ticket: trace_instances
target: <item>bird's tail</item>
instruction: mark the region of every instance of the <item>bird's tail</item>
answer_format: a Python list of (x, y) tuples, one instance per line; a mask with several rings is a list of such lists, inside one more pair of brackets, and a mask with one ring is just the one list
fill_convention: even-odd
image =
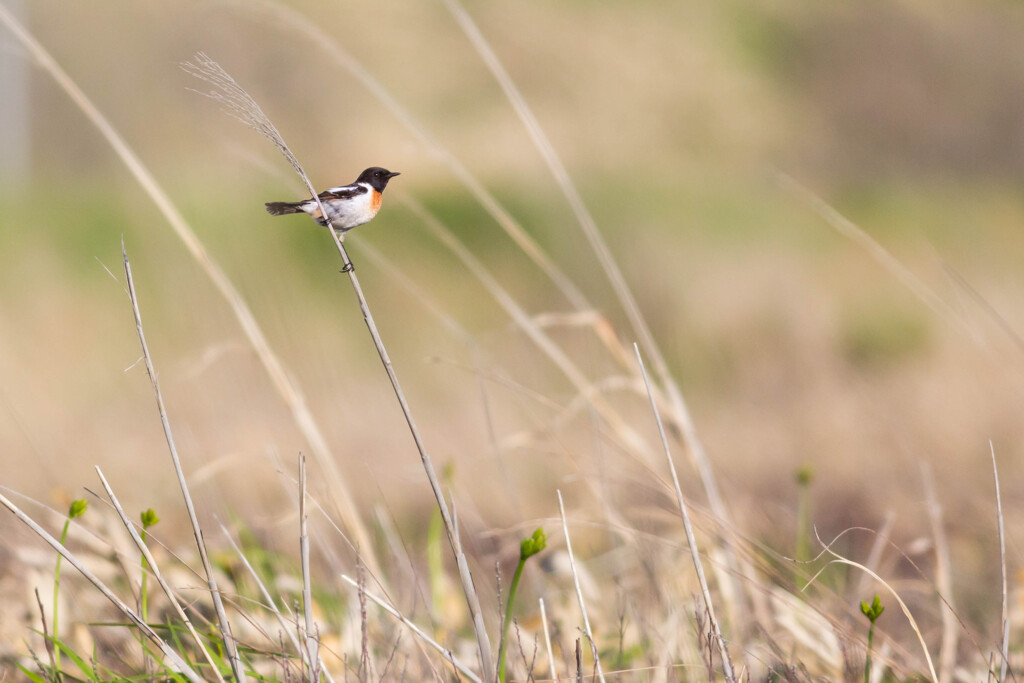
[(303, 202), (267, 202), (265, 205), (267, 211), (270, 215), (277, 216), (297, 213), (302, 212), (302, 208), (300, 208)]

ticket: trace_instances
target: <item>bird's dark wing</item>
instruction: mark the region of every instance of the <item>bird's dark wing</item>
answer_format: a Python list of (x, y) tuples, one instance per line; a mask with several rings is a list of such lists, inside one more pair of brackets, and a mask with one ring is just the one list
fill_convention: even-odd
[(319, 194), (320, 200), (339, 199), (349, 199), (367, 193), (369, 189), (360, 185), (344, 186), (331, 188)]

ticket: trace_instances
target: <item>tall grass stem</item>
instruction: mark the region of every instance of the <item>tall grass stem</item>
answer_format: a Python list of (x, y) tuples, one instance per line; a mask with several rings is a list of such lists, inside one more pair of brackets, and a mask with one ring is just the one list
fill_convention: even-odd
[(298, 459), (299, 512), (300, 530), (299, 542), (302, 577), (303, 612), (304, 616), (306, 647), (308, 655), (310, 683), (317, 683), (319, 676), (319, 646), (317, 633), (313, 615), (309, 545), (306, 506), (307, 489), (306, 484), (306, 466), (305, 457), (300, 453)]
[(1008, 666), (1010, 627), (1009, 602), (1004, 521), (998, 470), (993, 441), (989, 441), (995, 486), (997, 513), (997, 520), (1000, 551), (1001, 579), (1001, 605), (1002, 611), (1001, 646), (1000, 683), (1006, 680)]
[[(401, 408), (441, 513), (456, 562), (476, 635), (481, 662), (485, 676), (489, 681), (495, 674), (491, 649), (478, 596), (472, 579), (467, 560), (457, 540), (457, 530), (454, 526), (441, 487), (406, 398), (371, 312), (352, 262), (343, 243), (343, 236), (328, 226), (326, 230), (333, 240), (343, 264), (342, 272), (347, 273), (364, 320)], [(216, 90), (205, 94), (225, 106), (227, 112), (248, 125), (272, 142), (282, 153), (297, 172), (324, 217), (328, 215), (312, 183), (279, 132), (252, 97), (218, 64), (204, 54), (197, 52), (192, 61), (182, 66), (186, 71), (214, 86)]]
[(714, 607), (699, 551), (674, 463), (671, 454), (666, 434), (643, 361), (639, 346), (634, 344), (638, 364), (645, 383), (672, 479), (692, 560), (697, 574), (703, 597), (705, 610), (712, 628), (722, 661), (724, 675), (728, 683), (735, 683), (736, 679), (733, 671), (732, 660), (715, 613)]
[(939, 606), (942, 628), (939, 656), (938, 683), (950, 683), (956, 666), (956, 656), (959, 637), (959, 632), (955, 611), (952, 578), (952, 562), (948, 540), (943, 521), (942, 508), (935, 490), (934, 477), (930, 466), (925, 461), (921, 465), (923, 483), (929, 519), (931, 524), (936, 559), (935, 574), (935, 583), (940, 602)]
[(122, 237), (122, 253), (127, 287), (146, 370), (151, 382), (165, 438), (184, 501), (202, 563), (206, 580), (214, 605), (223, 640), (235, 678), (238, 683), (245, 683), (247, 679), (240, 659), (206, 547), (202, 532), (176, 447), (156, 373), (145, 337), (131, 267)]
[(558, 675), (550, 637), (545, 606), (543, 598), (539, 598), (539, 605), (543, 630), (546, 649), (549, 661), (550, 673), (553, 683), (558, 683), (559, 679)]
[[(600, 660), (597, 646), (594, 638), (584, 600), (574, 557), (572, 550), (570, 537), (561, 490), (556, 490), (559, 504), (559, 510), (566, 543), (566, 549), (568, 554), (578, 603), (584, 624), (585, 633), (591, 648), (598, 679), (603, 683), (605, 683), (605, 678)], [(579, 641), (577, 641), (577, 660), (579, 663)], [(581, 675), (578, 670), (577, 675)]]

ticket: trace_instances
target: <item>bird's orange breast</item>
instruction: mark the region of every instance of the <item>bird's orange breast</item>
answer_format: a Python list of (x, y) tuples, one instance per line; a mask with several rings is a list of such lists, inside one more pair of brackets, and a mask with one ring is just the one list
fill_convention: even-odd
[(382, 203), (382, 193), (374, 189), (372, 192), (371, 203), (370, 207), (372, 212), (375, 214), (379, 211)]

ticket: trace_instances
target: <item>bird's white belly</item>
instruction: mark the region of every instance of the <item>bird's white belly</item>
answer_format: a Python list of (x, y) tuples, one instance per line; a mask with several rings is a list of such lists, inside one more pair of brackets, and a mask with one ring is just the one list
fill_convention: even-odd
[(350, 199), (329, 201), (325, 203), (332, 227), (337, 230), (348, 230), (370, 221), (376, 214), (372, 202), (372, 191)]

